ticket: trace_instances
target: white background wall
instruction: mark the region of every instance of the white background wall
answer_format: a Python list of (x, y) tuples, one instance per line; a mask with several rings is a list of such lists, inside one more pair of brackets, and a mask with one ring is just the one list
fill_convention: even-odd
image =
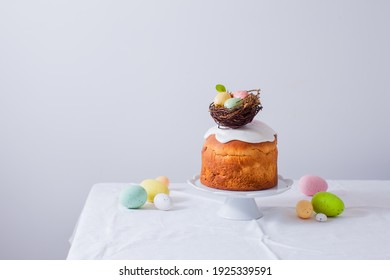
[(390, 1), (150, 1), (16, 1), (0, 1), (0, 259), (65, 259), (69, 246), (68, 241), (91, 185), (100, 182), (136, 182), (165, 174), (174, 182), (183, 182), (199, 171), (202, 136), (213, 123), (208, 113), (208, 106), (215, 94), (214, 85), (222, 82), (231, 90), (261, 88), (264, 109), (257, 117), (272, 126), (279, 134), (279, 171), (286, 177), (297, 179), (308, 172), (329, 179), (390, 179), (389, 119), (390, 37)]

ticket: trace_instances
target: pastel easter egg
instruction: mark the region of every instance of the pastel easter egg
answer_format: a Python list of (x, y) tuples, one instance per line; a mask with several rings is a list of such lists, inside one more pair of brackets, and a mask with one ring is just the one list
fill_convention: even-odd
[(164, 193), (158, 193), (154, 198), (154, 204), (157, 209), (166, 211), (170, 209), (171, 209), (172, 205), (172, 201), (169, 195), (168, 195)]
[(313, 197), (311, 201), (313, 206), (314, 211), (317, 213), (322, 213), (326, 215), (328, 217), (334, 217), (340, 215), (344, 210), (344, 202), (337, 196), (336, 195), (329, 192), (317, 192)]
[(240, 98), (231, 98), (227, 99), (224, 103), (224, 107), (230, 109), (231, 109), (241, 104), (242, 103), (242, 99)]
[(159, 176), (154, 179), (158, 181), (159, 181), (164, 184), (168, 187), (170, 182), (168, 177), (164, 176)]
[(302, 193), (309, 196), (312, 196), (318, 192), (323, 192), (327, 191), (328, 187), (328, 185), (326, 181), (322, 178), (318, 176), (312, 175), (306, 175), (301, 177), (298, 183), (299, 183), (299, 187)]
[(130, 185), (126, 187), (120, 192), (119, 200), (122, 205), (127, 208), (131, 209), (135, 209), (140, 207), (144, 205), (147, 199), (147, 193), (145, 189), (142, 186), (138, 185)]
[(311, 202), (307, 200), (301, 200), (297, 203), (296, 208), (296, 210), (297, 216), (303, 219), (307, 219), (311, 217), (313, 213), (313, 207)]
[(317, 215), (316, 213), (316, 220), (320, 222), (324, 222), (327, 221), (327, 217), (326, 215), (322, 213), (318, 213)]
[(167, 186), (161, 182), (154, 179), (147, 179), (143, 181), (142, 181), (140, 185), (146, 190), (147, 194), (147, 201), (149, 202), (153, 202), (154, 198), (157, 194), (162, 193), (169, 194), (169, 190)]
[(225, 102), (225, 101), (231, 98), (231, 95), (227, 92), (220, 92), (215, 96), (214, 101), (214, 105), (217, 106), (223, 106)]
[(250, 94), (246, 91), (236, 91), (232, 93), (232, 95), (234, 98), (238, 98), (243, 99), (249, 95)]

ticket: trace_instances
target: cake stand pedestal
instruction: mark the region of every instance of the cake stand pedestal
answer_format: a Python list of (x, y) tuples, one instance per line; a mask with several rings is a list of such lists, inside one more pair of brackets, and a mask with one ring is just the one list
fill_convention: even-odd
[(199, 180), (200, 176), (197, 175), (187, 181), (191, 185), (196, 188), (196, 189), (214, 194), (225, 196), (225, 200), (218, 212), (219, 216), (227, 219), (238, 220), (247, 220), (258, 219), (264, 216), (263, 215), (256, 204), (255, 197), (262, 197), (273, 196), (284, 192), (290, 189), (293, 183), (292, 179), (285, 179), (279, 175), (278, 178), (278, 184), (274, 188), (258, 191), (229, 191), (216, 189), (205, 186)]

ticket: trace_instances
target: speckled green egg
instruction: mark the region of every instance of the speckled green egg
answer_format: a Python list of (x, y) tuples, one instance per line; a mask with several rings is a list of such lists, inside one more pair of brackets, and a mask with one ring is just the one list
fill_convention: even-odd
[(224, 103), (224, 107), (230, 109), (234, 108), (234, 107), (238, 106), (242, 103), (242, 99), (240, 98), (231, 98), (227, 99)]
[(139, 208), (145, 204), (147, 199), (147, 193), (145, 189), (142, 186), (138, 185), (129, 185), (122, 190), (119, 197), (120, 203), (125, 207), (130, 209), (134, 209)]
[(322, 213), (329, 217), (334, 217), (340, 215), (344, 210), (344, 202), (337, 196), (336, 195), (329, 192), (317, 192), (313, 197), (311, 201), (313, 208), (316, 213)]

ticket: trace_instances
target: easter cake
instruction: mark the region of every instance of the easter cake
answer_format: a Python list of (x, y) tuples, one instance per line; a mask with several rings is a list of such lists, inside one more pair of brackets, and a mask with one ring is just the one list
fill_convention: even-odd
[(209, 107), (211, 115), (217, 124), (209, 129), (204, 136), (205, 140), (202, 150), (202, 163), (200, 177), (200, 182), (204, 185), (213, 188), (234, 191), (255, 191), (268, 189), (276, 186), (278, 181), (277, 164), (278, 151), (277, 148), (277, 136), (275, 131), (266, 124), (258, 120), (252, 120), (258, 111), (262, 108), (259, 97), (259, 90), (231, 92), (226, 91), (225, 87), (217, 84), (217, 89), (219, 92)]

